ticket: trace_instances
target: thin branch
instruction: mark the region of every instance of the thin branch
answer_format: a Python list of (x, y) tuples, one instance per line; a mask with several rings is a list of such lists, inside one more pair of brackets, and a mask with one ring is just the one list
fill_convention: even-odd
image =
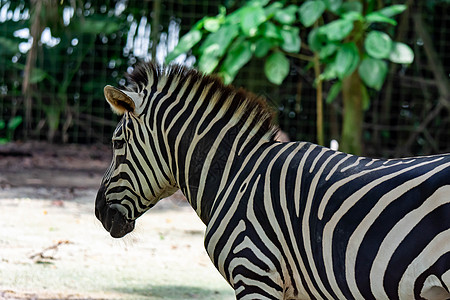
[(291, 53), (283, 51), (284, 54), (288, 56), (293, 57), (298, 59), (307, 61), (312, 62), (314, 62), (314, 57), (312, 56), (305, 55), (298, 53)]

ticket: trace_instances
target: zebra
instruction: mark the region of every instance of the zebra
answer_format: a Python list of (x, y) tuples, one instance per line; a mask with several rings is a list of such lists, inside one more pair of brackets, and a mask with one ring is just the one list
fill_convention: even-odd
[(450, 154), (399, 159), (374, 159), (346, 154), (307, 142), (278, 142), (273, 139), (277, 131), (273, 111), (262, 98), (244, 90), (225, 85), (217, 78), (180, 65), (162, 66), (148, 61), (137, 65), (128, 77), (130, 85), (122, 90), (108, 85), (104, 89), (105, 98), (115, 112), (123, 116), (112, 136), (113, 159), (105, 174), (96, 197), (95, 214), (112, 237), (119, 238), (134, 230), (136, 219), (162, 199), (180, 189), (206, 226), (204, 245), (212, 262), (234, 290), (236, 299), (450, 299)]

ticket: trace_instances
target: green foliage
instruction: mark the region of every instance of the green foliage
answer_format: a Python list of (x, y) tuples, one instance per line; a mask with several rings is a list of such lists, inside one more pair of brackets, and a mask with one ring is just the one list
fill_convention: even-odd
[(299, 9), (299, 17), (301, 22), (305, 27), (309, 27), (313, 25), (322, 15), (326, 8), (325, 4), (323, 1), (317, 0), (308, 0), (301, 5)]
[[(362, 126), (362, 112), (370, 107), (369, 88), (381, 90), (388, 71), (387, 61), (403, 64), (409, 64), (414, 60), (414, 54), (410, 47), (402, 43), (394, 42), (388, 33), (390, 27), (398, 25), (394, 17), (406, 9), (406, 5), (391, 5), (375, 11), (376, 1), (350, 0), (310, 0), (302, 1), (298, 4), (292, 4), (287, 1), (256, 1), (247, 1), (242, 7), (229, 14), (222, 7), (217, 17), (208, 17), (201, 20), (183, 37), (173, 51), (167, 57), (166, 62), (170, 62), (182, 53), (190, 51), (198, 58), (197, 63), (199, 69), (208, 74), (217, 71), (226, 84), (232, 82), (239, 71), (253, 57), (264, 60), (264, 73), (268, 80), (279, 86), (289, 74), (290, 64), (288, 57), (307, 60), (313, 66), (316, 78), (317, 99), (317, 135), (319, 144), (323, 144), (322, 103), (322, 81), (329, 80), (334, 82), (325, 101), (330, 104), (342, 91), (344, 107), (342, 142), (342, 147), (359, 155), (361, 130), (343, 130)], [(302, 47), (301, 37), (306, 38), (306, 47)]]
[(387, 64), (385, 61), (375, 58), (369, 58), (364, 59), (359, 67), (359, 74), (364, 83), (369, 87), (373, 88), (377, 90), (380, 90), (384, 82), (388, 69)]
[[(14, 13), (20, 12), (20, 17), (11, 19), (0, 23), (0, 31), (5, 32), (5, 36), (0, 37), (0, 71), (3, 66), (20, 70), (31, 70), (28, 83), (34, 87), (26, 89), (33, 101), (37, 105), (45, 112), (49, 140), (52, 140), (55, 133), (60, 130), (64, 139), (73, 119), (71, 114), (80, 112), (85, 107), (79, 103), (71, 107), (73, 99), (69, 99), (71, 85), (75, 77), (82, 73), (81, 68), (86, 67), (93, 68), (84, 63), (86, 57), (96, 55), (102, 57), (96, 60), (104, 62), (105, 69), (112, 58), (95, 52), (95, 46), (99, 43), (104, 44), (103, 40), (111, 39), (111, 36), (120, 37), (119, 33), (129, 25), (126, 20), (127, 16), (117, 16), (106, 9), (98, 9), (98, 7), (80, 5), (75, 2), (46, 1), (41, 3), (41, 10), (38, 14), (37, 4), (32, 2), (16, 1), (21, 3), (17, 8), (13, 7), (15, 1), (7, 1)], [(29, 68), (25, 67), (30, 50), (19, 49), (20, 43), (27, 42), (30, 37), (21, 38), (17, 31), (25, 32), (27, 28), (30, 33), (36, 31), (39, 36), (45, 30), (51, 29), (51, 38), (57, 41), (52, 44), (40, 43), (35, 45), (36, 63), (32, 63)], [(97, 88), (110, 82), (103, 76), (97, 76), (91, 80), (83, 77), (83, 89), (95, 86), (95, 92), (102, 93)], [(37, 92), (46, 90), (56, 91), (56, 97), (49, 97), (47, 93)], [(24, 84), (23, 78), (13, 78), (10, 82), (19, 81)], [(61, 65), (60, 57), (67, 57), (66, 63)], [(69, 12), (73, 13), (68, 20)], [(25, 13), (31, 10), (31, 14)]]
[(264, 69), (266, 76), (272, 83), (277, 84), (281, 84), (282, 82), (289, 72), (289, 60), (280, 52), (275, 52), (268, 56), (264, 66)]
[(23, 120), (21, 116), (15, 116), (9, 120), (7, 124), (6, 125), (5, 121), (0, 119), (0, 131), (1, 131), (5, 130), (6, 132), (5, 137), (0, 137), (0, 144), (4, 144), (12, 141), (14, 134), (14, 133), (17, 128), (21, 124)]
[[(168, 56), (165, 62), (170, 62), (181, 54), (191, 51), (198, 57), (197, 63), (200, 70), (206, 73), (218, 72), (227, 84), (232, 82), (239, 71), (252, 57), (265, 59), (264, 69), (266, 76), (272, 83), (281, 84), (290, 71), (286, 66), (287, 56), (296, 56), (302, 50), (301, 30), (307, 30), (307, 48), (318, 54), (321, 64), (325, 66), (324, 73), (320, 76), (319, 80), (343, 80), (357, 69), (365, 85), (371, 88), (380, 89), (385, 79), (385, 59), (397, 63), (407, 64), (412, 62), (414, 55), (410, 47), (405, 44), (394, 42), (388, 34), (379, 30), (372, 30), (372, 24), (379, 23), (378, 29), (396, 25), (395, 17), (406, 9), (406, 5), (392, 5), (373, 12), (370, 5), (367, 14), (363, 16), (363, 5), (361, 1), (323, 0), (308, 0), (296, 5), (278, 1), (268, 4), (269, 1), (250, 1), (240, 8), (229, 14), (222, 8), (217, 16), (203, 18), (183, 37), (173, 51)], [(324, 23), (322, 16), (326, 13), (333, 16), (330, 22)], [(339, 93), (339, 84), (334, 86), (332, 95)], [(368, 70), (369, 66), (376, 67), (376, 71)], [(277, 68), (273, 63), (281, 63)], [(336, 97), (328, 97), (329, 101)]]

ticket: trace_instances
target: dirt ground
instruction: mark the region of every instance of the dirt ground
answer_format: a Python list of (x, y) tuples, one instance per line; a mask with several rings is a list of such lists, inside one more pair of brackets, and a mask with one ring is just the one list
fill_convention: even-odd
[(163, 200), (154, 208), (138, 219), (134, 232), (119, 240), (111, 238), (95, 217), (93, 211), (96, 192), (103, 174), (110, 161), (111, 150), (104, 145), (88, 146), (71, 145), (58, 146), (41, 143), (16, 143), (0, 146), (0, 299), (234, 299), (232, 290), (213, 266), (203, 247), (203, 235), (206, 228), (180, 194)]

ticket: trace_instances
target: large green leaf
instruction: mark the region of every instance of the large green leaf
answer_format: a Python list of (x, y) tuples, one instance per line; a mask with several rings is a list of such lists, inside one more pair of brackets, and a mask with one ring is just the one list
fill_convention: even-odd
[(4, 120), (0, 119), (0, 130), (4, 129), (6, 125)]
[(364, 21), (364, 17), (361, 13), (354, 11), (351, 11), (341, 14), (341, 18), (345, 20), (352, 21), (350, 22), (359, 21), (363, 22)]
[(209, 47), (203, 52), (201, 54), (198, 63), (198, 67), (200, 71), (206, 74), (209, 74), (213, 72), (216, 68), (217, 67), (220, 60), (220, 56), (218, 54), (219, 50), (220, 52), (220, 47), (218, 44), (214, 44)]
[(301, 5), (299, 9), (300, 19), (300, 20), (305, 27), (309, 27), (313, 25), (322, 15), (326, 8), (325, 3), (321, 0), (308, 0)]
[(204, 24), (203, 26), (207, 31), (214, 32), (218, 31), (223, 21), (221, 18), (215, 17), (209, 17), (204, 20)]
[(413, 62), (414, 58), (414, 53), (412, 49), (407, 45), (403, 43), (398, 42), (394, 42), (393, 45), (392, 50), (389, 56), (389, 58), (392, 62), (402, 64), (409, 64)]
[(377, 11), (379, 13), (387, 17), (392, 17), (399, 14), (403, 12), (407, 9), (407, 6), (405, 5), (391, 5), (393, 6), (389, 6)]
[(273, 18), (281, 24), (290, 25), (295, 22), (296, 18), (296, 13), (298, 9), (299, 8), (295, 5), (290, 5), (284, 9), (276, 10)]
[(331, 56), (332, 55), (337, 52), (338, 46), (338, 45), (333, 43), (329, 43), (325, 45), (319, 50), (319, 55), (320, 59), (324, 59)]
[(339, 94), (342, 88), (342, 82), (340, 81), (336, 81), (331, 87), (329, 91), (326, 99), (326, 103), (331, 104), (334, 100)]
[(274, 52), (267, 58), (264, 67), (265, 74), (269, 81), (277, 85), (281, 84), (286, 77), (289, 73), (290, 67), (289, 61), (283, 53), (279, 52)]
[(383, 32), (379, 31), (371, 31), (367, 36), (364, 45), (365, 49), (370, 56), (376, 58), (382, 59), (386, 58), (390, 55), (392, 48), (393, 43), (389, 35)]
[(280, 10), (283, 6), (284, 5), (280, 2), (275, 2), (273, 3), (272, 3), (268, 6), (264, 8), (265, 14), (266, 14), (266, 18), (272, 18), (278, 10)]
[(255, 42), (255, 46), (254, 55), (259, 58), (266, 56), (269, 51), (270, 50), (274, 47), (278, 45), (278, 43), (276, 40), (265, 38), (260, 38)]
[(252, 55), (252, 46), (251, 42), (239, 39), (234, 42), (229, 51), (221, 67), (220, 73), (223, 77), (226, 84), (231, 83), (234, 79), (240, 69), (251, 59)]
[(8, 126), (8, 130), (13, 131), (19, 126), (22, 122), (23, 121), (22, 116), (16, 116), (12, 118), (11, 118), (8, 123), (7, 128)]
[(282, 40), (281, 48), (287, 52), (292, 53), (298, 53), (300, 50), (301, 45), (301, 41), (299, 33), (299, 28), (297, 27), (291, 27), (288, 29), (283, 29), (281, 30)]
[(317, 52), (319, 52), (327, 41), (325, 35), (320, 32), (319, 28), (313, 28), (308, 35), (308, 45), (312, 51)]
[(320, 74), (318, 79), (323, 81), (335, 79), (338, 78), (335, 63), (336, 65), (336, 60), (335, 60), (326, 64), (324, 71)]
[(380, 90), (385, 80), (387, 74), (388, 68), (386, 62), (382, 60), (373, 58), (365, 58), (362, 62), (359, 68), (359, 73), (361, 78), (366, 85), (377, 90)]
[(333, 21), (323, 26), (319, 27), (319, 32), (322, 34), (326, 35), (329, 41), (339, 41), (343, 39), (349, 35), (353, 29), (354, 28), (353, 21), (342, 19), (338, 19), (340, 20)]
[(180, 54), (185, 53), (188, 51), (201, 40), (202, 36), (202, 32), (197, 29), (193, 29), (190, 31), (182, 37), (177, 45), (172, 52), (169, 53), (166, 58), (166, 63), (167, 63), (173, 60), (180, 55)]
[(239, 25), (235, 24), (225, 24), (217, 31), (208, 35), (208, 36), (199, 49), (200, 54), (201, 53), (198, 64), (200, 70), (208, 74), (214, 71), (218, 64), (220, 60), (224, 55), (228, 47), (235, 38), (239, 33)]
[(374, 12), (367, 14), (365, 18), (367, 23), (387, 23), (395, 26), (398, 23), (393, 19), (388, 17), (378, 12)]
[(264, 22), (260, 27), (258, 32), (259, 34), (260, 35), (266, 37), (266, 38), (277, 39), (281, 40), (282, 38), (281, 31), (279, 27), (278, 27), (273, 23), (269, 21), (266, 22)]
[(324, 2), (326, 5), (327, 9), (333, 12), (337, 12), (341, 6), (343, 1), (341, 0), (324, 0)]
[(250, 37), (255, 36), (258, 30), (259, 25), (266, 21), (266, 16), (263, 8), (259, 6), (246, 6), (241, 9), (240, 14), (240, 22), (241, 28), (245, 35)]
[(337, 11), (339, 15), (341, 15), (350, 12), (355, 12), (361, 14), (363, 13), (363, 6), (361, 2), (356, 1), (353, 1), (349, 2), (344, 2)]
[(354, 72), (358, 65), (360, 58), (358, 49), (355, 43), (351, 42), (352, 43), (347, 43), (342, 45), (338, 51), (335, 60), (335, 69), (339, 79), (343, 80), (342, 79), (347, 76)]

